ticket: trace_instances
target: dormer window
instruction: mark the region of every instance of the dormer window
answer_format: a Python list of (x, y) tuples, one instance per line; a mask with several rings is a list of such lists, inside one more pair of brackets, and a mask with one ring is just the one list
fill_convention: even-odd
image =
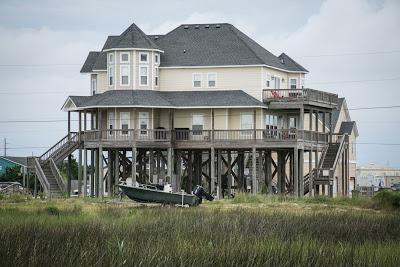
[(130, 82), (130, 76), (129, 78), (130, 70), (130, 66), (128, 65), (121, 65), (120, 68), (120, 73), (121, 77), (120, 78), (120, 82), (121, 86), (128, 86)]
[(146, 66), (141, 66), (140, 69), (140, 85), (143, 86), (147, 86), (148, 84), (148, 67)]
[(120, 62), (123, 63), (129, 63), (130, 59), (130, 57), (129, 53), (121, 53), (120, 56)]
[(142, 63), (148, 63), (148, 53), (139, 53), (139, 62)]

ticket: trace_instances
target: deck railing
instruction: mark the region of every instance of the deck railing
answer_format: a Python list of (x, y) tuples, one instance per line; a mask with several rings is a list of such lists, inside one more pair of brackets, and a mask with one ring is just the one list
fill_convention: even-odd
[(263, 99), (265, 102), (282, 101), (280, 102), (287, 101), (297, 101), (302, 100), (311, 101), (328, 104), (333, 105), (338, 105), (338, 95), (327, 92), (311, 89), (306, 88), (304, 89), (263, 89)]
[(101, 131), (95, 130), (87, 131), (84, 135), (84, 139), (86, 142), (97, 141), (132, 141), (139, 142), (143, 141), (160, 142), (207, 142), (230, 141), (244, 141), (248, 140), (267, 141), (297, 141), (295, 140), (310, 141), (324, 143), (328, 142), (328, 133), (317, 132), (304, 130), (292, 129), (260, 129), (238, 130), (175, 130), (153, 129), (129, 129), (125, 130), (117, 129), (110, 129)]

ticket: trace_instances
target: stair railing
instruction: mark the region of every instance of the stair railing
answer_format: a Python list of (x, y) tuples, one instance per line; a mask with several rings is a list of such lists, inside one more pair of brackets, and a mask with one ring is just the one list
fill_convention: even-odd
[(67, 143), (72, 141), (73, 142), (77, 142), (79, 138), (79, 136), (77, 132), (71, 132), (70, 137), (68, 134), (64, 137), (58, 142), (44, 153), (38, 158), (42, 161), (46, 161), (51, 157), (52, 157), (55, 152), (56, 152)]
[(51, 193), (50, 186), (50, 185), (47, 179), (39, 162), (39, 159), (37, 158), (35, 158), (35, 167), (37, 176), (40, 182), (44, 189), (46, 194), (48, 194), (51, 198), (50, 191)]
[(348, 136), (349, 135), (346, 134), (342, 135), (342, 136), (338, 150), (338, 153), (336, 155), (333, 167), (332, 166), (331, 171), (334, 171), (336, 168), (337, 164), (339, 160), (339, 158), (343, 151), (342, 151), (345, 144), (348, 138)]
[(62, 176), (57, 166), (52, 158), (50, 158), (50, 167), (53, 174), (62, 193), (65, 194), (67, 190), (66, 189), (66, 185)]

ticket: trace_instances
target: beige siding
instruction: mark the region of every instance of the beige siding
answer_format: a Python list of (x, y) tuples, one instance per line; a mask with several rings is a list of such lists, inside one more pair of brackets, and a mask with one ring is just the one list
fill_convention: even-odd
[(105, 92), (108, 88), (107, 81), (107, 72), (98, 72), (97, 75), (97, 88), (96, 93), (101, 93)]
[[(252, 67), (230, 68), (226, 67), (224, 68), (160, 68), (160, 90), (164, 91), (181, 90), (193, 91), (194, 90), (242, 90), (256, 98), (261, 100), (262, 91), (261, 88), (261, 67)], [(202, 74), (202, 83), (200, 88), (193, 88), (193, 74), (195, 73)], [(216, 87), (208, 87), (207, 74), (209, 73), (215, 73), (217, 76)]]

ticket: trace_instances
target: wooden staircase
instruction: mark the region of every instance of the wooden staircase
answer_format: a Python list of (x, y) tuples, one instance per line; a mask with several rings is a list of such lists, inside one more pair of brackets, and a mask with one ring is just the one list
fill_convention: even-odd
[(50, 197), (60, 197), (66, 194), (67, 190), (66, 185), (63, 178), (60, 173), (57, 164), (63, 161), (66, 157), (74, 152), (80, 145), (78, 133), (72, 133), (69, 135), (67, 135), (58, 142), (52, 147), (39, 157), (35, 159), (35, 168), (37, 176), (45, 193)]

